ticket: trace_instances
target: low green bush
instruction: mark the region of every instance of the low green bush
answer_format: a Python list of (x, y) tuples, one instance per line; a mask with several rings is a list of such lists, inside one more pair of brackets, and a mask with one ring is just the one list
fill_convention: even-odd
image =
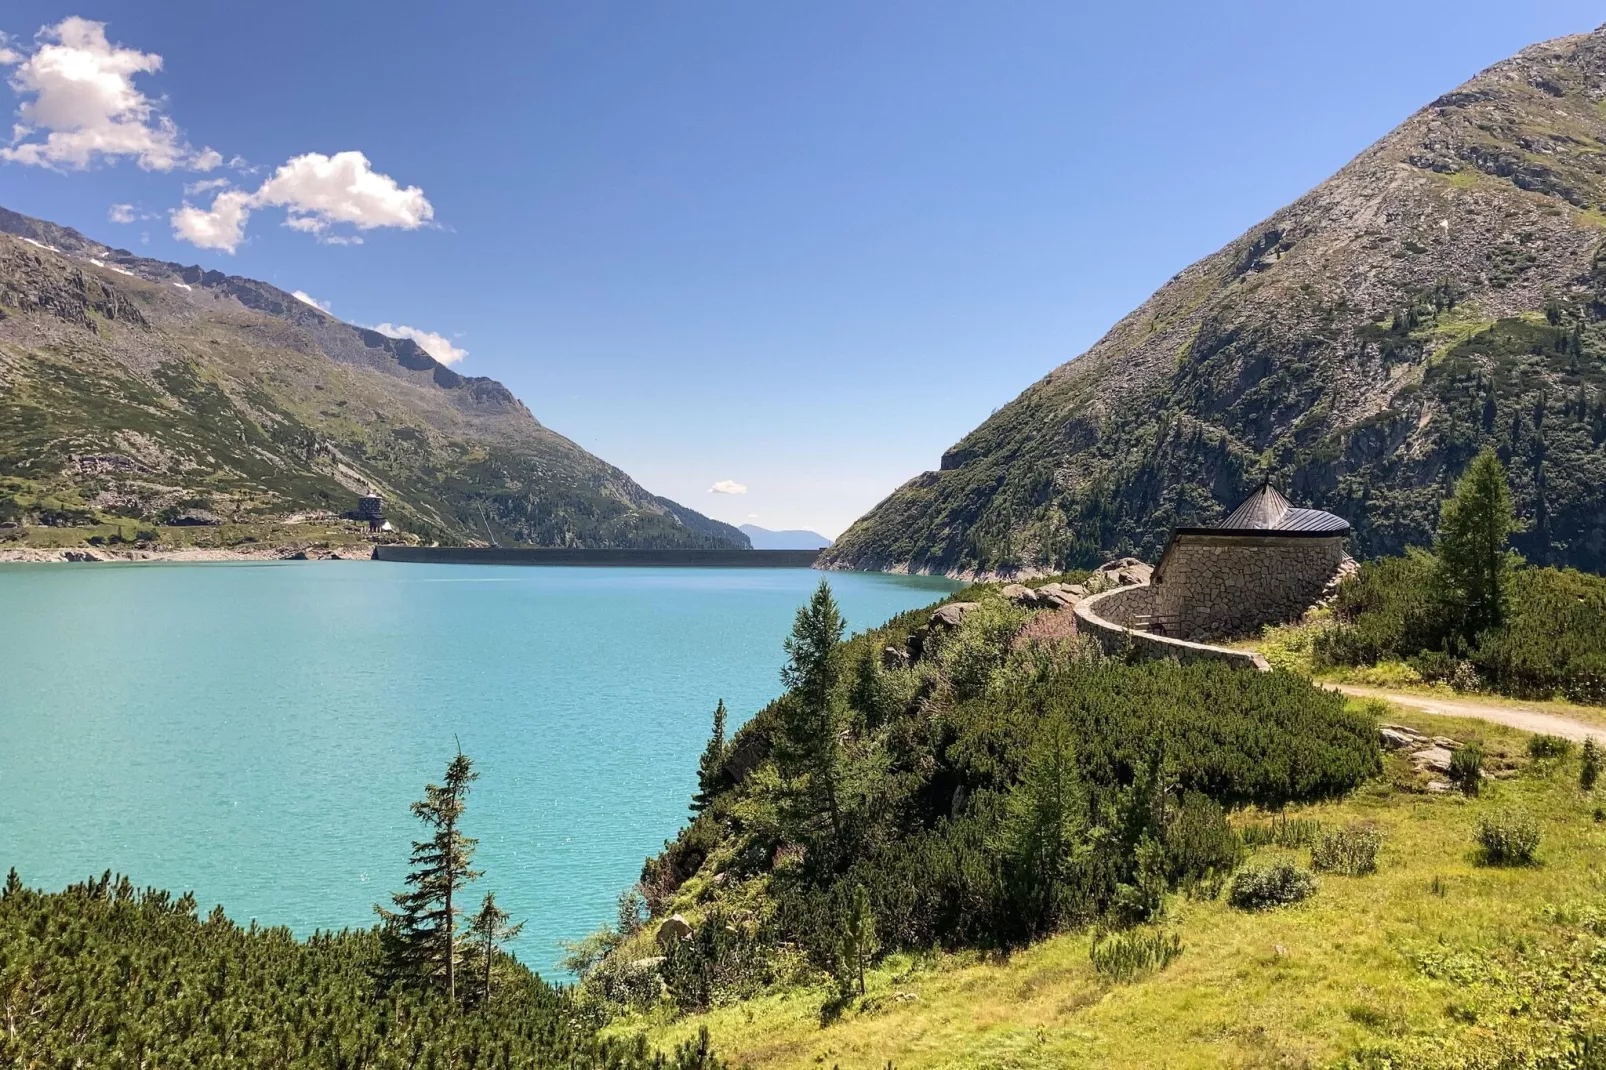
[(1477, 839), (1482, 849), (1484, 860), (1491, 865), (1527, 865), (1533, 862), (1541, 837), (1537, 824), (1532, 817), (1520, 811), (1504, 811), (1481, 818), (1477, 831)]
[(1602, 763), (1600, 749), (1593, 739), (1587, 739), (1582, 748), (1579, 780), (1581, 789), (1587, 792), (1592, 791), (1600, 775)]
[(1328, 872), (1351, 876), (1361, 876), (1375, 872), (1377, 855), (1383, 840), (1382, 834), (1374, 827), (1359, 824), (1323, 832), (1312, 846), (1312, 868), (1319, 872)]
[(1452, 752), (1448, 773), (1449, 780), (1466, 796), (1478, 796), (1481, 787), (1483, 752), (1478, 744), (1467, 744)]
[(1233, 879), (1229, 893), (1229, 903), (1240, 909), (1254, 911), (1296, 903), (1314, 894), (1317, 884), (1315, 876), (1285, 861), (1267, 866), (1250, 867), (1239, 871)]
[(1530, 737), (1527, 748), (1530, 758), (1540, 761), (1563, 758), (1571, 753), (1572, 746), (1570, 741), (1562, 737), (1541, 734)]
[(1163, 970), (1179, 957), (1183, 950), (1180, 938), (1176, 933), (1165, 934), (1157, 930), (1135, 930), (1096, 935), (1090, 948), (1090, 959), (1095, 970), (1100, 976), (1113, 981), (1126, 982), (1150, 972)]

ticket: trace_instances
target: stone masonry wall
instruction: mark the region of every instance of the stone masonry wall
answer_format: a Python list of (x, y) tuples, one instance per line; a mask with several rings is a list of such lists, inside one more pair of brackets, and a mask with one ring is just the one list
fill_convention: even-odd
[(1326, 538), (1261, 536), (1178, 535), (1153, 577), (1154, 593), (1149, 628), (1157, 634), (1193, 641), (1254, 634), (1264, 625), (1295, 620), (1322, 596), (1324, 589), (1346, 558), (1343, 537)]
[(1269, 666), (1258, 652), (1217, 647), (1151, 634), (1140, 629), (1150, 610), (1155, 589), (1148, 585), (1121, 588), (1087, 598), (1078, 603), (1075, 610), (1080, 631), (1097, 639), (1107, 654), (1118, 657), (1175, 660), (1185, 663), (1197, 661), (1215, 661), (1261, 671), (1269, 671)]

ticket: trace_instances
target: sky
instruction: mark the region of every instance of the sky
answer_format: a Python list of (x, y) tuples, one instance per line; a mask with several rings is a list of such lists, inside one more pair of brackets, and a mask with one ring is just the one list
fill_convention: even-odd
[(1527, 44), (1596, 27), (1606, 8), (1573, 0), (1143, 3), (817, 2), (330, 3), (8, 2), (0, 7), (0, 108), (12, 112), (12, 138), (0, 147), (0, 204), (146, 255), (267, 280), (350, 321), (413, 337), (460, 372), (503, 380), (545, 424), (628, 472), (647, 488), (725, 521), (836, 534), (1032, 382), (1082, 351), (1172, 275), (1307, 191), (1421, 105)]

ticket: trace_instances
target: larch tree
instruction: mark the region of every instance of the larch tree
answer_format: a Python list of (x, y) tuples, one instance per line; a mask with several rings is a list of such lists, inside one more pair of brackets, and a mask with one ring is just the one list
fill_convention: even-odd
[(720, 783), (726, 753), (725, 726), (727, 713), (724, 701), (720, 699), (714, 712), (711, 736), (700, 759), (698, 773), (698, 789), (692, 798), (690, 809), (694, 814), (701, 813), (711, 803)]
[(1470, 642), (1483, 631), (1503, 622), (1512, 574), (1521, 558), (1508, 548), (1509, 536), (1523, 528), (1515, 516), (1505, 471), (1493, 447), (1487, 447), (1471, 463), (1456, 484), (1453, 495), (1442, 503), (1435, 547), (1437, 562), (1435, 577), (1436, 592), (1463, 637)]
[(430, 834), (413, 844), (406, 890), (392, 895), (395, 910), (375, 906), (381, 918), (387, 965), (392, 977), (414, 983), (439, 986), (451, 999), (457, 996), (457, 967), (460, 956), (457, 932), (464, 886), (482, 874), (470, 867), (477, 841), (464, 835), (460, 826), (469, 789), (478, 776), (469, 758), (459, 751), (449, 764), (442, 784), (427, 784), (424, 798), (412, 804), (412, 813), (424, 823)]

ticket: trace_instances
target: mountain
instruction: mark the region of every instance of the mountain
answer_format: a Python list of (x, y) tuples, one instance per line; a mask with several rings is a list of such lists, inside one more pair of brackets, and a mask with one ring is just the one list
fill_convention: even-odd
[(755, 549), (821, 549), (829, 546), (832, 541), (817, 533), (806, 529), (771, 530), (751, 524), (739, 525), (739, 530), (746, 535)]
[(265, 282), (140, 257), (96, 242), (71, 229), (0, 209), (0, 520), (73, 525), (121, 515), (156, 522), (200, 516), (244, 521), (349, 510), (370, 487), (386, 496), (388, 516), (402, 528), (451, 543), (493, 537), (503, 544), (630, 548), (750, 546), (740, 531), (644, 490), (624, 473), (539, 423), (506, 387), (492, 379), (462, 375), (439, 363), (412, 341), (353, 326)]
[[(1266, 477), (1299, 505), (1323, 508), (1352, 520), (1358, 554), (1390, 553), (1431, 539), (1441, 496), (1483, 444), (1494, 444), (1507, 464), (1526, 530), (1514, 541), (1530, 560), (1606, 571), (1606, 28), (1529, 47), (1423, 108), (1313, 191), (1174, 277), (1085, 353), (1049, 373), (942, 455), (940, 468), (914, 477), (841, 535), (822, 561), (829, 566), (969, 574), (1084, 566), (1112, 553), (1157, 554), (1171, 527), (1211, 523)], [(1244, 167), (1275, 138), (1243, 148)]]

